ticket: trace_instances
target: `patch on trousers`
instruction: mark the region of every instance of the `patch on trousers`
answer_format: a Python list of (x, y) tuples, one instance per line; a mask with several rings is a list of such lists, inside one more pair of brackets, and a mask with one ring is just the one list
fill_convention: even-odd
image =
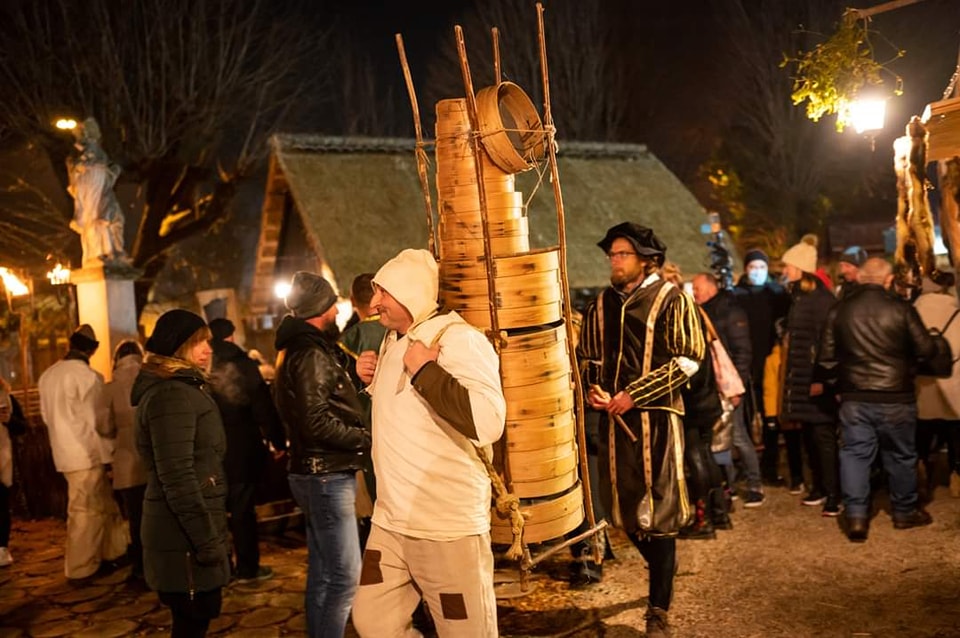
[(359, 585), (372, 585), (382, 583), (384, 579), (380, 568), (380, 564), (382, 553), (378, 550), (367, 549), (364, 553)]
[(440, 593), (440, 598), (442, 613), (443, 617), (448, 620), (466, 620), (468, 617), (464, 598), (462, 594)]

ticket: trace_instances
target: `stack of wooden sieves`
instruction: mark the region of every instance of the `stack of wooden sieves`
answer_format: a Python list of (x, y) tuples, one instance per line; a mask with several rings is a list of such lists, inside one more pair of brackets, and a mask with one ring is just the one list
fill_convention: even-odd
[[(510, 164), (505, 161), (511, 154), (506, 143), (530, 144), (530, 136), (502, 135), (503, 131), (479, 130), (480, 148), (475, 147), (465, 99), (447, 99), (436, 103), (436, 178), (439, 212), (440, 295), (443, 305), (456, 311), (471, 324), (489, 333), (492, 326), (491, 310), (495, 313), (503, 344), (500, 351), (502, 381), (507, 404), (507, 424), (497, 464), (504, 471), (510, 491), (521, 498), (521, 508), (526, 518), (524, 537), (526, 543), (555, 539), (576, 528), (583, 519), (583, 495), (577, 471), (573, 388), (563, 312), (558, 249), (530, 251), (528, 223), (521, 194), (515, 190), (514, 171), (528, 169), (534, 164), (514, 158)], [(512, 541), (510, 521), (493, 513), (491, 535), (494, 542), (507, 544)], [(488, 99), (502, 95), (507, 107), (524, 103), (518, 97), (519, 86), (507, 90), (480, 91)], [(485, 255), (483, 218), (480, 207), (480, 187), (484, 193), (490, 260)], [(536, 116), (535, 110), (506, 119), (528, 123)], [(485, 140), (498, 145), (493, 155), (483, 147)], [(481, 163), (483, 185), (478, 184), (476, 161)], [(481, 118), (481, 127), (490, 120), (500, 121), (500, 117)]]

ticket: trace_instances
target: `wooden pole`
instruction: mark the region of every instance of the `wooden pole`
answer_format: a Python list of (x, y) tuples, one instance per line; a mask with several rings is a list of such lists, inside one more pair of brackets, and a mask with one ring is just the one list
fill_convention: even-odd
[(499, 30), (496, 26), (491, 29), (492, 39), (495, 84), (499, 85), (502, 81), (500, 52), (499, 41)]
[[(568, 345), (574, 342), (569, 283), (567, 271), (567, 257), (564, 209), (556, 154), (555, 129), (551, 109), (544, 21), (544, 8), (542, 3), (537, 3), (538, 35), (540, 61), (544, 101), (544, 127), (552, 185), (557, 215), (557, 226), (559, 249), (559, 263), (565, 325)], [(573, 373), (577, 439), (582, 482), (584, 487), (585, 503), (585, 512), (590, 528), (596, 528), (596, 517), (593, 506), (586, 442), (583, 386), (575, 351), (570, 347), (569, 356)], [(594, 561), (599, 563), (603, 559), (599, 541), (595, 536), (594, 549)]]
[(423, 141), (422, 128), (417, 99), (403, 43), (402, 34), (396, 33), (395, 37), (401, 64), (411, 104), (415, 130), (417, 171), (423, 194), (427, 220), (428, 242), (428, 247), (435, 259), (439, 259), (433, 220), (433, 213), (427, 169), (428, 163)]
[(499, 356), (502, 347), (498, 318), (495, 305), (496, 293), (496, 284), (493, 259), (491, 250), (487, 216), (486, 194), (481, 157), (485, 151), (480, 147), (479, 128), (476, 100), (461, 26), (455, 25), (455, 33), (458, 52), (464, 84), (468, 116), (471, 128), (471, 146), (473, 151), (478, 187), (479, 203), (483, 233), (484, 253), (489, 294), (488, 298), (491, 323), (491, 341)]
[(891, 0), (891, 1), (865, 9), (850, 9), (861, 19), (865, 19), (875, 15), (925, 1), (926, 0)]

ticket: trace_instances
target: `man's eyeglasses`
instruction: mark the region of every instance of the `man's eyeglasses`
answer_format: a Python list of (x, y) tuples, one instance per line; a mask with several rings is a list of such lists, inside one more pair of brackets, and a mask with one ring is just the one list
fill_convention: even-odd
[(629, 256), (636, 256), (637, 252), (619, 251), (617, 252), (611, 252), (607, 253), (607, 258), (612, 261), (615, 260), (621, 260), (625, 259)]

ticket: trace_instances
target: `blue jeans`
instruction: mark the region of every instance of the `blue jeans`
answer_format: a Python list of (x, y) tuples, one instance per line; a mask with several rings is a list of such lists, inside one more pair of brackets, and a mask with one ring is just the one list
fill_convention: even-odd
[(358, 584), (361, 565), (361, 557), (357, 524), (355, 513), (356, 483), (355, 471), (314, 475), (290, 474), (288, 479), (292, 494), (305, 517), (308, 549), (308, 568), (305, 601), (308, 635), (312, 638), (339, 638), (343, 636)]
[[(742, 400), (733, 412), (732, 445), (738, 451), (743, 474), (748, 490), (757, 492), (762, 491), (762, 485), (759, 464), (755, 446), (747, 429), (744, 406), (744, 402)], [(736, 471), (732, 463), (726, 466), (729, 484), (732, 488), (735, 483)]]
[(893, 404), (844, 401), (839, 412), (842, 429), (843, 445), (840, 450), (840, 471), (846, 516), (850, 518), (869, 518), (870, 469), (879, 448), (883, 465), (888, 477), (892, 515), (897, 518), (907, 515), (917, 507), (917, 482), (915, 468), (917, 458), (915, 444), (916, 404)]

